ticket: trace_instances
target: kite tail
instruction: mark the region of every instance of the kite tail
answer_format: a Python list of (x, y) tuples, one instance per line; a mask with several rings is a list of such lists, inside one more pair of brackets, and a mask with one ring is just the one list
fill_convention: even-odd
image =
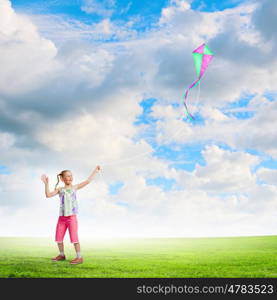
[(191, 120), (195, 120), (194, 116), (190, 113), (187, 107), (186, 101), (187, 99), (189, 90), (199, 83), (200, 79), (199, 77), (198, 79), (189, 86), (186, 91), (184, 95), (184, 104), (186, 111), (186, 112), (188, 116)]
[(191, 119), (189, 120), (194, 120), (195, 119), (190, 113), (188, 110), (185, 100), (186, 100), (188, 92), (188, 89), (185, 95), (184, 104), (186, 110), (187, 116)]

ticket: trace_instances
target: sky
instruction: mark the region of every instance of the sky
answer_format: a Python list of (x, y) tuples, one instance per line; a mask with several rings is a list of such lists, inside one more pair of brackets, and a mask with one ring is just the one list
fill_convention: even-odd
[[(262, 235), (276, 234), (277, 222), (277, 144), (276, 97), (277, 63), (275, 57), (277, 46), (276, 27), (277, 2), (273, 0), (255, 1), (226, 0), (222, 1), (186, 0), (139, 1), (107, 0), (48, 0), (0, 0), (0, 236), (46, 236), (53, 239), (59, 211), (59, 197), (46, 198), (40, 176), (45, 173), (49, 176), (51, 190), (55, 186), (57, 174), (64, 169), (72, 170), (75, 184), (85, 180), (98, 164), (103, 169), (91, 184), (78, 191), (80, 237), (196, 237)], [(205, 42), (214, 53), (214, 58), (199, 85), (189, 92), (188, 105), (195, 118), (194, 122), (187, 118), (183, 107), (183, 96), (187, 87), (196, 79), (192, 51)]]

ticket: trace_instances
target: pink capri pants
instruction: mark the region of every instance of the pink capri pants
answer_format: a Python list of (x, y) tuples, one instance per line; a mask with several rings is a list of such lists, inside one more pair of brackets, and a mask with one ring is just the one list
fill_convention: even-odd
[(64, 236), (66, 232), (66, 231), (68, 227), (70, 238), (71, 243), (77, 243), (79, 242), (78, 235), (78, 224), (77, 217), (76, 215), (73, 215), (69, 216), (59, 216), (57, 224), (56, 229), (55, 241), (59, 243), (63, 242)]

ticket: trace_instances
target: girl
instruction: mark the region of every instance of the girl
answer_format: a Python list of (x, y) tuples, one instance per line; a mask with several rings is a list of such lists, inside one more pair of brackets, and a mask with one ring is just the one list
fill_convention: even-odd
[[(41, 178), (45, 185), (45, 194), (47, 198), (52, 197), (59, 194), (60, 200), (60, 208), (58, 222), (57, 221), (55, 240), (57, 243), (60, 253), (61, 254), (51, 259), (54, 261), (60, 261), (66, 259), (64, 252), (64, 246), (63, 241), (67, 228), (69, 229), (70, 240), (74, 245), (76, 253), (76, 258), (70, 261), (71, 264), (78, 264), (83, 263), (83, 259), (80, 252), (80, 246), (78, 238), (78, 225), (77, 218), (78, 208), (76, 196), (76, 191), (82, 188), (91, 182), (98, 171), (100, 171), (100, 166), (97, 166), (88, 178), (88, 179), (76, 185), (72, 185), (73, 179), (72, 174), (70, 170), (64, 170), (57, 175), (57, 183), (53, 192), (49, 192), (49, 180), (47, 176), (43, 174)], [(64, 187), (57, 187), (60, 179), (64, 183)]]

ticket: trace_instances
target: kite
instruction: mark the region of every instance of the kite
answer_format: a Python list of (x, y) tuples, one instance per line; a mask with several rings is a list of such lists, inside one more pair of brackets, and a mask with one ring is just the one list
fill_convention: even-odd
[(187, 99), (189, 90), (198, 84), (203, 75), (212, 59), (214, 55), (212, 52), (205, 43), (204, 43), (193, 51), (193, 55), (195, 67), (198, 79), (191, 84), (187, 89), (184, 95), (184, 105), (186, 109), (186, 112), (190, 119), (196, 119), (190, 113), (187, 107), (186, 101)]

